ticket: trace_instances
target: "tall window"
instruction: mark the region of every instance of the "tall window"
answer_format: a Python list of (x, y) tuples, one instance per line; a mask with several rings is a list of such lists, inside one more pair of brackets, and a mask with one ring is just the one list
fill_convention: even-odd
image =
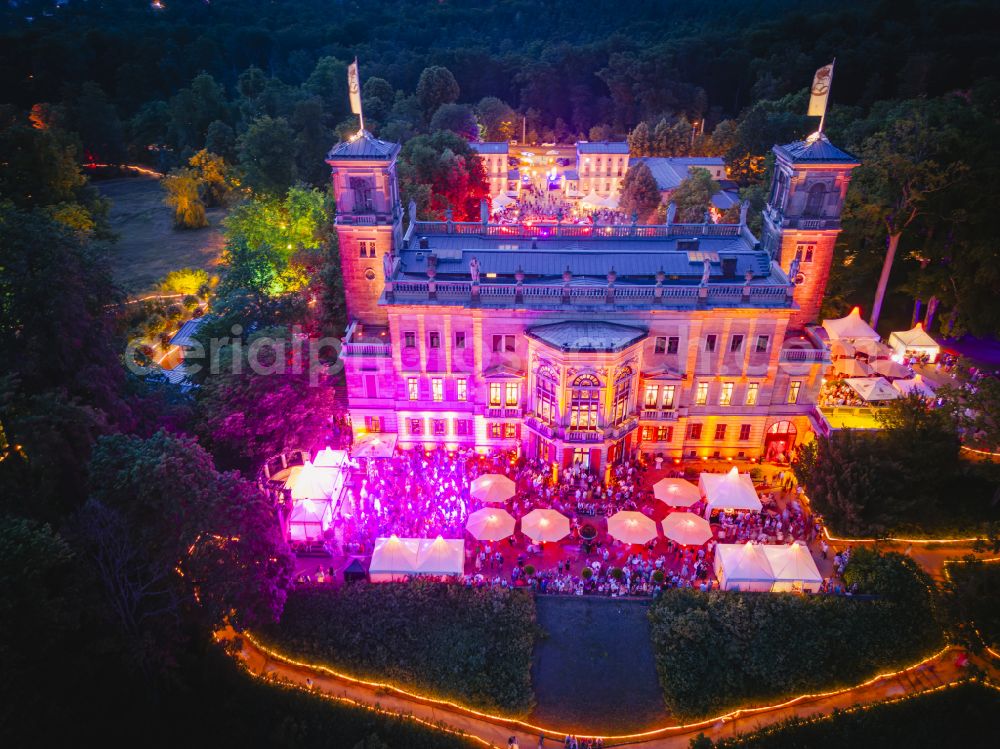
[(801, 381), (792, 381), (789, 387), (787, 403), (792, 404), (797, 403), (797, 401), (801, 385)]
[(664, 409), (670, 409), (674, 407), (674, 403), (676, 388), (672, 385), (666, 385), (661, 388), (661, 397), (662, 395), (661, 406)]
[(455, 332), (455, 349), (465, 349), (466, 336), (465, 332)]
[(493, 335), (492, 340), (492, 348), (493, 352), (500, 352), (504, 351), (509, 352), (514, 352), (516, 348), (514, 335)]
[(458, 379), (456, 382), (456, 400), (462, 402), (467, 401), (467, 380), (463, 379)]
[(739, 437), (739, 441), (746, 441), (750, 439), (751, 429), (751, 424), (743, 424), (740, 426)]
[(768, 351), (769, 341), (769, 336), (765, 335), (759, 335), (756, 340), (756, 345), (755, 349), (757, 353), (762, 353)]
[(749, 383), (747, 387), (745, 404), (751, 406), (756, 405), (758, 397), (759, 387), (759, 383)]
[(433, 419), (432, 422), (432, 430), (434, 436), (446, 436), (446, 420), (442, 419)]
[(416, 341), (415, 332), (410, 331), (408, 332), (404, 332), (404, 347), (409, 348), (416, 348)]
[(502, 383), (496, 382), (491, 382), (489, 388), (489, 405), (492, 407), (498, 407), (502, 405), (503, 389)]
[(432, 378), (432, 398), (434, 402), (439, 402), (443, 401), (444, 394), (443, 389), (443, 378)]
[(557, 406), (558, 400), (556, 394), (557, 380), (555, 371), (549, 367), (543, 366), (537, 372), (535, 387), (535, 414), (543, 423), (553, 424), (557, 417)]
[(708, 396), (708, 383), (698, 383), (696, 390), (696, 405), (706, 405)]
[(418, 418), (413, 418), (409, 420), (410, 422), (410, 435), (423, 435), (423, 420)]
[(654, 345), (654, 354), (662, 354), (666, 352), (666, 344), (667, 340), (666, 337), (656, 337)]
[(440, 333), (435, 331), (428, 334), (428, 342), (429, 348), (440, 348)]
[(644, 392), (644, 407), (648, 409), (655, 409), (657, 406), (659, 391), (658, 385), (646, 385)]
[(456, 435), (461, 436), (468, 436), (472, 434), (472, 424), (471, 420), (465, 419), (460, 419), (455, 422)]
[(629, 404), (633, 372), (631, 368), (626, 366), (621, 369), (616, 376), (614, 384), (614, 393), (612, 411), (613, 423), (616, 425), (622, 423), (627, 417), (629, 413)]
[(419, 396), (419, 387), (418, 378), (414, 377), (407, 378), (407, 387), (408, 399), (412, 401), (418, 400)]
[(517, 406), (519, 402), (519, 385), (515, 382), (508, 382), (505, 387), (505, 405), (509, 407)]
[(377, 416), (365, 416), (365, 422), (366, 430), (371, 433), (378, 433), (382, 431), (382, 424), (381, 417)]
[(728, 382), (730, 383), (723, 383), (720, 392), (719, 404), (723, 406), (728, 406), (731, 404), (733, 391), (734, 387), (734, 383)]
[(673, 440), (673, 426), (661, 426), (657, 428), (657, 433), (656, 440), (662, 442), (668, 442)]
[(679, 336), (672, 336), (667, 338), (667, 354), (677, 354), (679, 346)]
[(715, 431), (715, 440), (720, 441), (725, 439), (726, 431), (726, 424), (717, 424)]
[(687, 426), (687, 439), (692, 440), (697, 440), (701, 439), (702, 429), (702, 424), (698, 423), (689, 423)]
[(826, 195), (826, 185), (823, 183), (817, 183), (812, 185), (809, 189), (804, 215), (808, 217), (814, 217), (819, 218), (822, 214), (823, 205)]
[(730, 348), (730, 352), (734, 353), (739, 352), (742, 348), (744, 337), (742, 334), (734, 334), (731, 338)]
[(593, 375), (581, 375), (572, 383), (570, 402), (570, 425), (572, 429), (589, 430), (596, 430), (598, 425), (598, 412), (600, 397), (600, 383), (597, 377)]
[(707, 334), (705, 340), (705, 351), (711, 353), (716, 350), (717, 336), (716, 334)]

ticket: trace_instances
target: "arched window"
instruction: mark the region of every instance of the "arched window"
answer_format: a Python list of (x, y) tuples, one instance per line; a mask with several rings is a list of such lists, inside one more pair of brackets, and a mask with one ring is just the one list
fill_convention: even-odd
[(596, 430), (598, 426), (598, 414), (601, 390), (599, 379), (593, 374), (578, 376), (572, 383), (570, 397), (570, 428), (580, 430)]
[(804, 215), (810, 217), (819, 217), (822, 215), (824, 202), (826, 195), (826, 185), (823, 183), (815, 183), (809, 189)]
[(632, 388), (633, 372), (630, 367), (624, 366), (617, 374), (614, 383), (614, 393), (612, 411), (612, 422), (615, 426), (625, 421), (630, 412), (629, 408)]
[(772, 425), (768, 430), (768, 434), (787, 434), (796, 435), (797, 430), (793, 423), (786, 421), (779, 421)]
[(558, 418), (558, 398), (557, 394), (558, 376), (555, 370), (548, 366), (541, 366), (536, 373), (534, 413), (542, 422), (552, 425)]

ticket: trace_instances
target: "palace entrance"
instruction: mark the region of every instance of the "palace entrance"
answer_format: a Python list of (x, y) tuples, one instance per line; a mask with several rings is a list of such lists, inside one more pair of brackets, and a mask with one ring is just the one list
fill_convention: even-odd
[(766, 433), (764, 443), (764, 451), (765, 459), (769, 461), (787, 461), (796, 439), (797, 429), (791, 421), (781, 421), (772, 425)]

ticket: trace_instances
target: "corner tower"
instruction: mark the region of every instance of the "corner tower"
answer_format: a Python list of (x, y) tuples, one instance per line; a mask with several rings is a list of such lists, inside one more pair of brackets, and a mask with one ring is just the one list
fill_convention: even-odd
[(377, 305), (384, 286), (383, 262), (401, 243), (402, 214), (396, 172), (396, 159), (400, 150), (400, 145), (376, 139), (366, 131), (359, 131), (355, 136), (336, 145), (329, 153), (326, 160), (330, 166), (337, 213), (335, 223), (338, 239), (348, 318), (369, 325), (386, 325), (387, 317), (385, 310)]
[(841, 230), (840, 218), (852, 171), (860, 162), (853, 156), (832, 145), (823, 133), (817, 133), (804, 140), (773, 148), (776, 158), (769, 198), (764, 211), (763, 244), (773, 258), (795, 283), (794, 299), (798, 306), (790, 321), (789, 329), (801, 329), (808, 323), (817, 322), (830, 273), (835, 241)]

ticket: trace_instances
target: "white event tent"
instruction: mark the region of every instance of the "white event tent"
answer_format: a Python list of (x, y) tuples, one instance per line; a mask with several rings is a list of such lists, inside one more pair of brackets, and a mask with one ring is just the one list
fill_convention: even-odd
[(856, 392), (861, 398), (867, 402), (890, 400), (899, 398), (899, 391), (893, 388), (889, 382), (881, 376), (876, 378), (847, 378), (843, 381)]
[(305, 499), (294, 502), (288, 522), (288, 532), (290, 541), (310, 543), (322, 540), (324, 532), (328, 529), (332, 519), (331, 503), (327, 500), (319, 500)]
[(933, 386), (922, 378), (919, 373), (908, 379), (898, 379), (892, 382), (892, 386), (905, 396), (915, 392), (926, 398), (934, 397), (935, 394)]
[(377, 538), (369, 569), (371, 582), (385, 582), (404, 581), (407, 577), (417, 573), (419, 539), (400, 538), (394, 535), (388, 538)]
[(464, 574), (465, 550), (464, 541), (460, 539), (445, 539), (439, 535), (436, 539), (420, 539), (417, 554), (416, 575), (444, 576), (459, 575)]
[(718, 544), (715, 549), (714, 570), (722, 590), (754, 591), (765, 592), (772, 590), (774, 575), (768, 558), (760, 546), (748, 542), (744, 544)]
[(880, 340), (880, 336), (861, 318), (859, 308), (855, 306), (848, 315), (842, 318), (824, 320), (822, 326), (826, 331), (831, 341), (840, 340)]
[(893, 332), (889, 335), (888, 343), (897, 355), (902, 356), (913, 354), (920, 356), (927, 355), (933, 363), (940, 355), (940, 345), (923, 329), (922, 324), (918, 322), (915, 327), (907, 331)]
[(705, 517), (709, 517), (712, 510), (740, 510), (761, 511), (762, 505), (749, 474), (740, 474), (735, 465), (727, 474), (701, 473), (699, 479), (699, 488), (706, 500)]
[(799, 592), (804, 591), (819, 592), (823, 579), (807, 546), (802, 541), (785, 545), (766, 545), (761, 547), (771, 567), (774, 579), (771, 588), (772, 592)]
[(296, 500), (308, 499), (313, 500), (337, 500), (343, 487), (344, 477), (342, 470), (338, 467), (325, 467), (316, 465), (307, 460), (302, 466), (296, 466), (291, 469), (285, 486), (291, 490), (291, 499)]

